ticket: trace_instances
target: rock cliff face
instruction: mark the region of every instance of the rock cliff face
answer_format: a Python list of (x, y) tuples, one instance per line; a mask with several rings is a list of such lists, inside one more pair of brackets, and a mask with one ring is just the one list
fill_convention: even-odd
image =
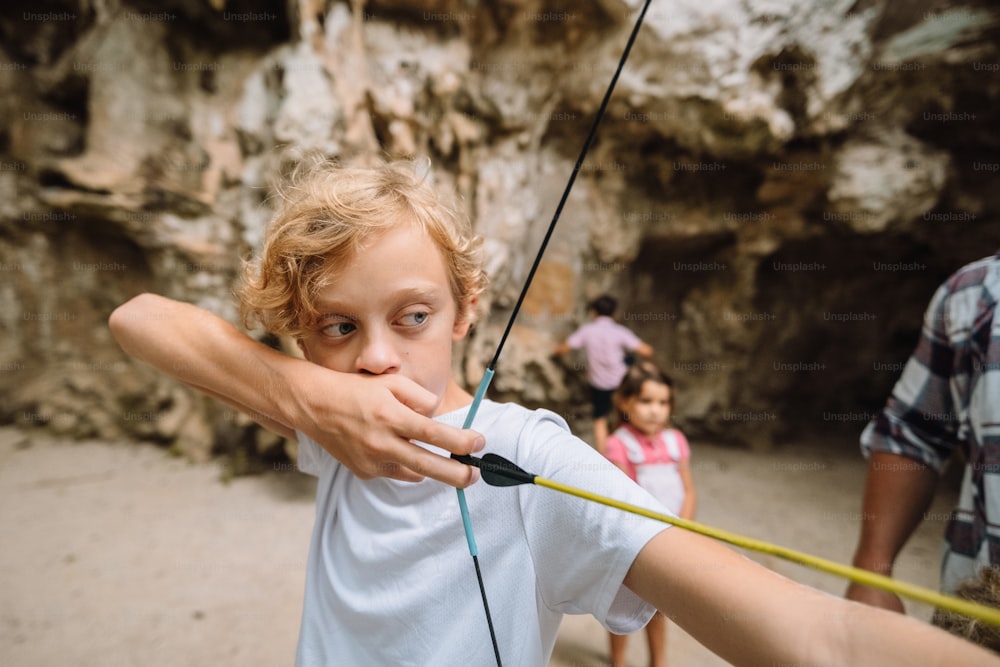
[[(489, 313), (466, 346), (459, 371), (474, 385), (487, 362), (588, 130), (639, 7), (637, 0), (335, 1), (65, 0), (44, 11), (23, 0), (0, 10), (0, 323), (0, 418), (77, 437), (129, 435), (169, 443), (196, 459), (218, 449), (274, 446), (246, 421), (124, 357), (107, 333), (106, 318), (115, 305), (144, 290), (194, 302), (235, 321), (232, 288), (242, 259), (257, 246), (270, 213), (266, 197), (276, 177), (302, 153), (317, 149), (350, 162), (374, 154), (431, 156), (439, 186), (456, 190), (489, 248), (492, 284)], [(784, 436), (846, 431), (846, 447), (886, 395), (916, 339), (923, 309), (937, 284), (959, 265), (1000, 248), (1000, 10), (987, 1), (956, 2), (655, 0), (500, 363), (492, 396), (558, 409), (580, 427), (587, 410), (579, 360), (553, 360), (548, 350), (585, 318), (585, 301), (606, 290), (621, 298), (620, 318), (650, 343), (679, 388), (677, 421), (690, 435), (765, 446)]]

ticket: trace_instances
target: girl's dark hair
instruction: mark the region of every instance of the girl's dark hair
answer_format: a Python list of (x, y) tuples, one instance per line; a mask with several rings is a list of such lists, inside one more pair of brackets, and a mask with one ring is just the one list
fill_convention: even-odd
[(629, 367), (615, 394), (615, 414), (617, 418), (616, 427), (627, 421), (619, 406), (619, 401), (639, 395), (645, 382), (650, 381), (665, 385), (671, 389), (669, 403), (672, 411), (674, 406), (673, 380), (654, 363), (646, 360), (638, 360)]

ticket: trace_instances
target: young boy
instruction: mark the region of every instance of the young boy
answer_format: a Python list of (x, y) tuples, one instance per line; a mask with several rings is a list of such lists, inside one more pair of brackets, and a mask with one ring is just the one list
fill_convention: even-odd
[[(616, 634), (639, 630), (657, 608), (714, 651), (735, 664), (934, 665), (1000, 665), (1000, 661), (979, 648), (912, 619), (845, 601), (793, 583), (709, 539), (534, 486), (498, 488), (476, 483), (466, 490), (501, 657), (506, 665), (546, 665), (563, 613), (591, 613)], [(273, 389), (287, 384), (273, 355), (219, 331), (216, 320), (166, 300), (145, 296), (121, 306), (111, 317), (112, 331), (126, 349), (235, 406), (260, 406), (257, 388), (276, 396), (274, 409), (249, 412), (276, 432), (299, 438), (299, 467), (319, 477), (316, 520), (310, 550), (297, 665), (487, 665), (496, 664), (453, 490), (430, 479), (415, 483), (355, 474), (290, 422), (287, 415), (310, 412), (291, 410)], [(485, 279), (477, 256), (478, 244), (465, 223), (405, 163), (370, 169), (321, 168), (299, 178), (269, 230), (260, 263), (251, 269), (241, 294), (245, 314), (274, 332), (294, 335), (311, 364), (362, 378), (352, 386), (385, 389), (379, 378), (404, 375), (435, 397), (430, 411), (440, 423), (460, 426), (472, 397), (450, 377), (453, 344), (468, 333)], [(474, 425), (488, 436), (488, 448), (537, 474), (640, 505), (657, 506), (655, 501), (568, 429), (556, 414), (486, 401)], [(355, 421), (333, 403), (346, 433), (372, 421), (371, 414), (394, 414), (396, 402), (385, 393)], [(185, 350), (183, 342), (205, 336), (208, 344), (201, 352)], [(243, 362), (256, 370), (223, 375), (248, 350)], [(422, 467), (402, 451), (411, 477), (419, 477)], [(179, 319), (149, 317), (160, 306)], [(418, 448), (434, 456), (448, 451), (428, 445)]]
[(630, 330), (614, 320), (618, 302), (611, 296), (606, 294), (598, 297), (590, 305), (591, 321), (579, 327), (562, 343), (555, 348), (555, 354), (560, 355), (574, 349), (583, 349), (587, 360), (587, 378), (591, 393), (594, 438), (597, 451), (604, 455), (608, 429), (608, 419), (612, 409), (612, 398), (627, 370), (626, 356), (636, 354), (645, 357), (652, 357), (653, 348), (640, 339)]

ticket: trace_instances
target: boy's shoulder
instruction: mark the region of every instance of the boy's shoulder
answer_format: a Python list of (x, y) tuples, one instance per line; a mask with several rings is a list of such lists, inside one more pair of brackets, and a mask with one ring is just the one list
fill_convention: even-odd
[[(529, 408), (514, 402), (498, 402), (487, 399), (482, 402), (472, 425), (475, 430), (482, 431), (492, 431), (496, 430), (509, 431), (513, 430), (520, 431), (530, 425), (536, 425), (540, 423), (549, 422), (569, 432), (569, 427), (565, 419), (556, 413), (543, 408)], [(463, 409), (443, 416), (439, 419), (450, 425), (460, 425), (464, 422), (467, 410)]]
[[(574, 436), (566, 420), (555, 412), (541, 408), (533, 409), (514, 403), (484, 400), (471, 427), (486, 436), (486, 451), (498, 454), (516, 462), (533, 465), (541, 458), (547, 458), (555, 454), (569, 458), (576, 456), (578, 444), (586, 448), (591, 448)], [(444, 416), (449, 424), (462, 425), (468, 410), (460, 410)]]

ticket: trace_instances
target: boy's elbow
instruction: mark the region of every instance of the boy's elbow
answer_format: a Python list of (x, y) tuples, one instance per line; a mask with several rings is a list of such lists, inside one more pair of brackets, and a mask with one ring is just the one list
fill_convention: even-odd
[(109, 330), (115, 340), (123, 350), (128, 351), (127, 343), (129, 335), (129, 324), (136, 320), (132, 314), (131, 301), (118, 306), (110, 315), (108, 321)]
[(124, 347), (135, 324), (142, 320), (142, 313), (150, 308), (157, 296), (147, 293), (143, 293), (120, 305), (112, 311), (107, 322), (112, 335), (118, 343)]
[(140, 297), (134, 297), (134, 298), (116, 307), (111, 313), (108, 319), (108, 324), (109, 328), (116, 340), (120, 340), (121, 335), (124, 334), (126, 326), (130, 320), (129, 314), (133, 308), (133, 302)]

